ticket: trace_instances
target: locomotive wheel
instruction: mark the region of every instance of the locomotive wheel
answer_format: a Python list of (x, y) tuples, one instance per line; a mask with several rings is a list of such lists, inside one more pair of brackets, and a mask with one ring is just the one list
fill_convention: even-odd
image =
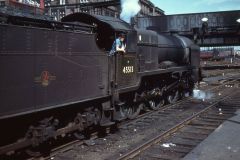
[(141, 105), (134, 105), (131, 107), (129, 107), (128, 118), (130, 119), (134, 119), (139, 115), (142, 108), (144, 108), (145, 104), (143, 103), (139, 104)]
[(174, 100), (174, 96), (172, 95), (168, 95), (167, 97), (167, 101), (169, 104), (173, 104), (175, 101)]
[(160, 99), (162, 100), (150, 100), (149, 103), (149, 107), (153, 110), (157, 110), (163, 106), (164, 104), (164, 99)]
[(122, 117), (127, 118), (129, 114), (130, 110), (130, 109), (127, 105), (123, 105), (121, 106), (120, 107), (120, 113)]
[(74, 137), (80, 140), (85, 138), (83, 134), (81, 132), (84, 128), (84, 124), (86, 121), (83, 117), (81, 113), (78, 113), (74, 120), (75, 124), (78, 125), (79, 125), (79, 126), (78, 130), (75, 131), (73, 135), (76, 136)]
[(158, 104), (157, 107), (159, 108), (163, 107), (165, 103), (164, 99), (161, 99)]
[(168, 103), (172, 104), (178, 101), (179, 97), (179, 92), (177, 91), (173, 93), (168, 95), (167, 98)]
[(155, 101), (153, 100), (151, 100), (147, 103), (149, 103), (149, 107), (154, 110), (157, 110), (158, 109)]

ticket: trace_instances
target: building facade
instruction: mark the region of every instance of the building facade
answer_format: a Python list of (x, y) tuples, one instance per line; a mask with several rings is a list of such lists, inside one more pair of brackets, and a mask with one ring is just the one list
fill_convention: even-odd
[(138, 15), (139, 16), (159, 16), (164, 15), (164, 11), (157, 7), (151, 2), (148, 0), (140, 0), (141, 10)]
[[(69, 14), (78, 12), (82, 12), (92, 14), (102, 15), (106, 16), (119, 17), (121, 12), (121, 4), (120, 0), (45, 0), (45, 7), (46, 13), (54, 17), (55, 20), (59, 20), (63, 17)], [(148, 0), (140, 0), (139, 2), (141, 6), (141, 10), (138, 14), (137, 16), (157, 16), (164, 15), (164, 11), (157, 7), (152, 3)]]
[(6, 4), (6, 0), (0, 0), (0, 7), (3, 6), (7, 5)]
[(43, 15), (44, 13), (44, 0), (0, 0), (0, 9), (5, 8), (7, 8), (9, 10), (22, 13), (33, 14), (38, 14)]
[(117, 2), (118, 1), (104, 0), (45, 0), (45, 9), (48, 14), (54, 17), (55, 20), (59, 20), (66, 15), (78, 12), (82, 12), (92, 14), (102, 15), (115, 17), (119, 17), (120, 4), (119, 6)]
[[(22, 8), (27, 8), (24, 10), (31, 10), (31, 7), (33, 7), (41, 9), (42, 11), (45, 10), (45, 14), (48, 15), (52, 16), (55, 20), (59, 20), (66, 15), (78, 12), (83, 12), (85, 13), (101, 15), (115, 17), (120, 17), (121, 9), (121, 0), (0, 0), (0, 7), (3, 6), (11, 6), (15, 8), (17, 7), (15, 6), (19, 6)], [(164, 15), (164, 11), (157, 7), (149, 0), (139, 0), (139, 3), (141, 7), (141, 11), (139, 12), (137, 16), (139, 17), (146, 16), (157, 16)], [(24, 5), (19, 5), (22, 4)]]

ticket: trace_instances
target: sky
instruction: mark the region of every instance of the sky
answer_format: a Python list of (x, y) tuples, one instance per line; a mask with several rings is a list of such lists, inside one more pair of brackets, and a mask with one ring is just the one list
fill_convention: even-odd
[(233, 10), (240, 10), (240, 0), (149, 0), (165, 12), (166, 15), (173, 14), (193, 13), (206, 12), (222, 11)]

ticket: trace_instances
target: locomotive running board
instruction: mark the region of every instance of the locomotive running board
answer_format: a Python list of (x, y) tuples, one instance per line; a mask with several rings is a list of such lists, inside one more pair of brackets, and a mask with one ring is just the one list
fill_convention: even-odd
[(173, 72), (181, 71), (182, 73), (185, 69), (185, 71), (192, 69), (195, 69), (195, 67), (189, 66), (181, 66), (179, 67), (173, 67), (165, 69), (149, 70), (151, 71), (139, 72), (140, 77), (141, 76), (147, 76), (159, 74)]

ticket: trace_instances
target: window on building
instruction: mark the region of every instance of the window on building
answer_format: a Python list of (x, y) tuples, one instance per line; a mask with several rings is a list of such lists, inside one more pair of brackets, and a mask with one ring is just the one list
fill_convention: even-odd
[(88, 3), (90, 1), (86, 0), (79, 0), (81, 4), (82, 3)]
[(109, 11), (106, 10), (105, 13), (106, 16), (109, 16)]
[(1, 1), (0, 4), (0, 6), (5, 6), (5, 1)]
[(60, 0), (60, 5), (65, 5), (65, 0)]

